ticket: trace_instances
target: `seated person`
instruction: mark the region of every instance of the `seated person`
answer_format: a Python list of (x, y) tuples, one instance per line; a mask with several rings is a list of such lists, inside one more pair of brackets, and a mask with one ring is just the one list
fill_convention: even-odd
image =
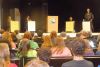
[(85, 39), (84, 40), (86, 44), (85, 46), (87, 47), (85, 47), (84, 56), (94, 56), (93, 48), (92, 45), (93, 47), (93, 42), (88, 39), (91, 37), (91, 33), (86, 31), (81, 31), (81, 32), (77, 34), (77, 38), (81, 39)]
[(73, 40), (71, 44), (72, 44), (72, 48), (71, 48), (73, 55), (73, 60), (63, 63), (61, 67), (94, 67), (92, 62), (85, 60), (83, 56), (85, 48), (85, 45), (87, 45), (84, 40), (80, 39), (76, 39), (74, 40)]
[(61, 57), (72, 56), (71, 52), (68, 47), (65, 46), (65, 44), (64, 39), (60, 36), (58, 36), (56, 40), (56, 44), (51, 48), (52, 56), (53, 57)]
[(7, 43), (0, 43), (0, 67), (17, 67), (17, 65), (13, 63), (10, 62), (10, 54), (9, 47)]
[(47, 36), (43, 36), (43, 43), (41, 44), (41, 48), (49, 48), (53, 47), (53, 45), (51, 39), (49, 35), (45, 35)]
[(60, 34), (61, 38), (62, 36), (64, 40), (68, 38), (67, 37), (66, 32), (61, 32)]
[(38, 53), (38, 57), (37, 58), (33, 58), (31, 61), (31, 58), (29, 62), (25, 64), (25, 67), (34, 67), (32, 66), (37, 67), (49, 67), (48, 63), (49, 63), (51, 55), (51, 53), (50, 49), (46, 48), (39, 48)]
[(97, 48), (97, 50), (95, 54), (96, 55), (100, 55), (100, 42)]
[(49, 67), (49, 65), (45, 62), (41, 60), (37, 59), (34, 59), (30, 61), (24, 66), (27, 67)]
[(20, 48), (19, 46), (19, 51), (18, 56), (21, 57), (37, 57), (37, 53), (36, 49), (32, 49), (31, 45), (30, 44), (30, 40), (26, 40), (28, 39), (24, 40), (21, 42)]
[(50, 62), (51, 54), (51, 50), (48, 48), (39, 48), (38, 53), (38, 55), (39, 59), (48, 63)]
[(19, 48), (21, 43), (21, 42), (25, 40), (29, 40), (30, 44), (30, 47), (33, 49), (38, 49), (39, 47), (37, 43), (32, 40), (30, 39), (32, 39), (32, 35), (31, 32), (27, 31), (24, 33), (24, 35), (19, 44)]

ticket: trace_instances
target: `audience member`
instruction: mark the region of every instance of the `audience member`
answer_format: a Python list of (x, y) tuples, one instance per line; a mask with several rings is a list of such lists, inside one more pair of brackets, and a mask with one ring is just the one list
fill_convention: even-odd
[(69, 48), (70, 50), (71, 45), (69, 44), (71, 41), (72, 40), (75, 38), (69, 37), (70, 36), (66, 35), (66, 32), (61, 32), (60, 35), (64, 40), (65, 44), (65, 46)]
[(60, 36), (64, 38), (62, 39), (67, 39), (67, 37), (66, 32), (62, 32), (61, 31)]
[(79, 37), (76, 37), (80, 39), (84, 39), (84, 40), (86, 44), (85, 47), (86, 45), (85, 49), (84, 56), (94, 56), (93, 47), (92, 49), (93, 44), (90, 43), (92, 42), (88, 39), (91, 37), (91, 33), (90, 32), (82, 31), (77, 35)]
[(16, 35), (17, 40), (19, 41), (23, 38), (22, 37), (19, 33), (19, 30), (15, 30), (14, 32)]
[(9, 44), (10, 48), (11, 49), (15, 49), (16, 47), (16, 45), (13, 40), (11, 36), (10, 32), (6, 31), (2, 34), (2, 39), (5, 40), (9, 41), (10, 45)]
[[(25, 66), (25, 67), (31, 67), (32, 66), (32, 67), (49, 67), (48, 63), (50, 62), (50, 57), (51, 57), (51, 50), (47, 48), (44, 49), (44, 48), (39, 48), (39, 50), (38, 50), (38, 57), (37, 58), (33, 58), (34, 59), (29, 61)], [(39, 62), (39, 66), (34, 66), (37, 65), (38, 63)], [(37, 62), (37, 61), (39, 61)], [(36, 61), (35, 61), (36, 60)], [(35, 63), (34, 63), (35, 62)], [(40, 63), (41, 62), (41, 63)]]
[(58, 36), (56, 40), (56, 44), (51, 48), (52, 56), (53, 57), (61, 57), (72, 56), (70, 51), (65, 45), (65, 43), (62, 37), (60, 36)]
[(51, 54), (52, 54), (50, 49), (48, 48), (39, 48), (38, 53), (38, 55), (39, 59), (48, 63), (50, 62), (50, 60)]
[(50, 34), (51, 40), (54, 45), (56, 44), (57, 32), (56, 31), (52, 31)]
[(100, 42), (97, 48), (97, 50), (95, 54), (96, 55), (100, 55)]
[(10, 62), (10, 53), (9, 49), (8, 44), (4, 42), (5, 43), (0, 43), (0, 67), (17, 67), (17, 65), (13, 63)]
[(34, 59), (30, 61), (24, 66), (27, 67), (49, 67), (49, 65), (45, 62), (41, 60), (37, 59)]
[(0, 39), (2, 39), (2, 34), (3, 34), (5, 30), (4, 29), (0, 29)]
[(73, 60), (68, 62), (63, 63), (61, 67), (94, 67), (92, 62), (88, 61), (83, 58), (84, 51), (85, 49), (85, 45), (87, 45), (84, 40), (80, 39), (76, 39), (74, 40), (73, 40), (71, 44), (72, 44), (72, 48), (71, 48), (73, 55)]
[(15, 32), (11, 32), (11, 36), (14, 43), (17, 43), (18, 41), (16, 35), (16, 33)]
[(86, 48), (84, 54), (84, 56), (94, 56), (95, 54), (92, 48)]
[(49, 48), (53, 47), (53, 45), (51, 39), (49, 35), (45, 35), (47, 36), (43, 36), (43, 42), (41, 46), (41, 48)]
[(39, 46), (40, 48), (41, 46), (41, 45), (43, 42), (43, 38), (38, 36), (34, 36), (33, 41), (37, 42)]
[(24, 39), (26, 40), (22, 40), (20, 44), (21, 44), (19, 48), (19, 55), (18, 53), (19, 57), (37, 57), (37, 51), (32, 48), (30, 44), (30, 40)]
[(98, 34), (97, 39), (97, 44), (99, 44), (100, 42), (100, 34)]
[[(28, 32), (25, 32), (23, 37), (21, 41), (25, 40), (29, 40), (29, 43), (31, 44), (29, 44), (32, 49), (36, 49), (39, 48), (38, 44), (32, 40), (31, 41), (32, 37), (31, 33), (27, 31)], [(20, 41), (19, 48), (21, 44), (21, 43)]]

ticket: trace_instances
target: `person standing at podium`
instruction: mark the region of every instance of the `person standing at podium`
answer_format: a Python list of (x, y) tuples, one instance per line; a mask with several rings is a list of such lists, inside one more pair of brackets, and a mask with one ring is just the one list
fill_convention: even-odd
[(10, 24), (12, 20), (11, 16), (8, 16), (7, 22), (6, 26), (7, 24), (7, 29), (5, 30), (10, 31)]
[(25, 25), (26, 31), (28, 31), (28, 21), (32, 21), (31, 20), (30, 16), (27, 16), (26, 19), (26, 27)]
[(91, 32), (92, 31), (94, 30), (93, 26), (93, 22), (94, 16), (90, 9), (88, 7), (84, 16), (84, 21), (90, 21)]
[[(74, 25), (75, 23), (75, 21), (74, 21), (72, 16), (69, 17), (69, 22), (73, 22)], [(73, 26), (73, 31), (71, 32), (75, 32), (74, 26), (75, 27), (73, 24), (74, 28)]]
[(73, 17), (71, 15), (69, 18), (69, 21), (73, 21)]

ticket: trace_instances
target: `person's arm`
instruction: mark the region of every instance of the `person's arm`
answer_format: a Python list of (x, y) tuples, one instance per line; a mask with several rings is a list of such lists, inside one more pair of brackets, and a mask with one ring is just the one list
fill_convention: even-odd
[(94, 18), (94, 16), (92, 12), (91, 15), (91, 20), (90, 21), (92, 22)]

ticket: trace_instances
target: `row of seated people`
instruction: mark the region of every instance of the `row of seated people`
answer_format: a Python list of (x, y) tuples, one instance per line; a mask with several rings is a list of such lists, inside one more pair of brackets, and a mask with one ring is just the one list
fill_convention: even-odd
[[(36, 41), (35, 43), (36, 39), (34, 36), (32, 36), (30, 32), (25, 32), (23, 37), (20, 41), (19, 46), (18, 44), (18, 49), (20, 53), (20, 55), (24, 55), (25, 54), (26, 55), (27, 54), (28, 57), (36, 57), (37, 52), (38, 48), (49, 48), (51, 50), (52, 56), (53, 57), (55, 57), (64, 56), (62, 57), (67, 56), (72, 56), (72, 54), (70, 50), (70, 49), (72, 46), (71, 41), (75, 39), (79, 39), (77, 38), (81, 39), (84, 39), (85, 40), (87, 44), (85, 50), (84, 56), (89, 56), (100, 55), (100, 45), (95, 45), (99, 47), (94, 49), (93, 49), (91, 45), (89, 44), (91, 44), (88, 39), (90, 35), (88, 34), (91, 34), (83, 31), (77, 34), (77, 37), (72, 39), (65, 38), (66, 36), (63, 32), (63, 35), (57, 36), (57, 34), (54, 30), (50, 35), (42, 36), (41, 42), (41, 46), (40, 47)], [(94, 51), (92, 50), (96, 50), (97, 48), (97, 51)], [(23, 53), (24, 52), (26, 51), (26, 53)], [(63, 37), (64, 35), (65, 36), (65, 37)], [(29, 56), (30, 55), (32, 56)]]
[[(36, 57), (37, 59), (38, 49), (41, 48), (45, 49), (47, 48), (49, 49), (51, 53), (51, 57), (60, 57), (73, 56), (73, 54), (71, 50), (72, 46), (73, 46), (72, 42), (74, 39), (73, 39), (69, 42), (70, 41), (66, 39), (61, 36), (57, 36), (57, 33), (54, 31), (50, 33), (52, 34), (45, 36), (41, 37), (43, 38), (42, 45), (39, 47), (38, 43), (35, 42), (35, 39), (32, 33), (28, 32), (25, 32), (23, 38), (20, 39), (20, 37), (17, 38), (19, 38), (18, 42), (20, 43), (16, 45), (17, 44), (13, 41), (17, 39), (12, 37), (14, 36), (13, 35), (16, 33), (11, 33), (11, 34), (7, 31), (6, 31), (2, 33), (1, 39), (8, 41), (9, 41), (9, 46), (11, 50), (14, 49), (18, 48), (17, 49), (17, 53), (13, 56), (17, 57), (15, 55), (20, 58), (21, 57)], [(85, 47), (84, 56), (91, 56), (95, 55), (95, 52), (94, 54), (93, 50), (89, 44), (88, 40), (86, 38), (88, 37), (87, 33), (86, 33), (83, 32), (79, 33), (75, 39), (85, 39), (84, 40), (86, 44)], [(12, 58), (13, 54), (12, 52), (11, 54), (11, 58)], [(96, 53), (97, 54), (100, 54), (98, 53), (100, 52)]]
[[(70, 67), (75, 67), (76, 66), (76, 67), (80, 67), (78, 65), (84, 66), (83, 67), (93, 67), (93, 64), (90, 61), (89, 62), (85, 60), (85, 59), (90, 59), (87, 57), (87, 58), (85, 57), (85, 59), (84, 59), (83, 54), (84, 54), (84, 51), (83, 50), (85, 50), (85, 45), (86, 45), (86, 42), (85, 42), (82, 39), (83, 43), (81, 43), (81, 40), (78, 39), (78, 43), (77, 43), (77, 39), (74, 40), (73, 45), (71, 50), (72, 50), (73, 58), (72, 57), (70, 58), (70, 56), (69, 57), (67, 56), (67, 57), (61, 57), (60, 55), (59, 57), (52, 57), (52, 58), (50, 58), (51, 54), (50, 50), (48, 48), (42, 48), (38, 50), (38, 55), (41, 60), (48, 62), (50, 66), (53, 66), (53, 67), (61, 67), (61, 65), (62, 65), (62, 67), (69, 67), (69, 66), (63, 66), (62, 64), (67, 61), (72, 60), (73, 59), (73, 63), (75, 63), (75, 65), (72, 64), (73, 66)], [(31, 60), (32, 58), (31, 59), (29, 58), (27, 59), (27, 57), (26, 58), (24, 58), (24, 63), (26, 64), (28, 60)], [(97, 59), (96, 59), (96, 57), (94, 58), (95, 63), (98, 62), (97, 59), (99, 59), (100, 60), (100, 57), (97, 57)], [(91, 57), (90, 58), (92, 58), (93, 61), (93, 58)], [(77, 62), (78, 62), (78, 65), (77, 65)], [(80, 46), (80, 45), (82, 45)], [(80, 64), (80, 63), (82, 63)], [(23, 67), (21, 66), (21, 67)], [(75, 54), (74, 54), (75, 53)], [(78, 55), (77, 54), (78, 54)], [(35, 59), (35, 58), (34, 58)], [(96, 59), (96, 60), (95, 60)], [(66, 64), (65, 64), (66, 65)], [(96, 66), (96, 65), (95, 66)]]
[[(39, 59), (38, 57), (33, 59), (23, 66), (22, 65), (20, 62), (20, 59), (15, 65), (15, 62), (12, 63), (11, 61), (15, 61), (11, 59), (10, 56), (10, 50), (8, 44), (9, 43), (3, 40), (3, 42), (0, 42), (0, 67), (49, 67), (48, 63)], [(20, 63), (19, 64), (19, 65), (16, 64)], [(45, 56), (45, 55), (44, 54), (44, 56)]]

